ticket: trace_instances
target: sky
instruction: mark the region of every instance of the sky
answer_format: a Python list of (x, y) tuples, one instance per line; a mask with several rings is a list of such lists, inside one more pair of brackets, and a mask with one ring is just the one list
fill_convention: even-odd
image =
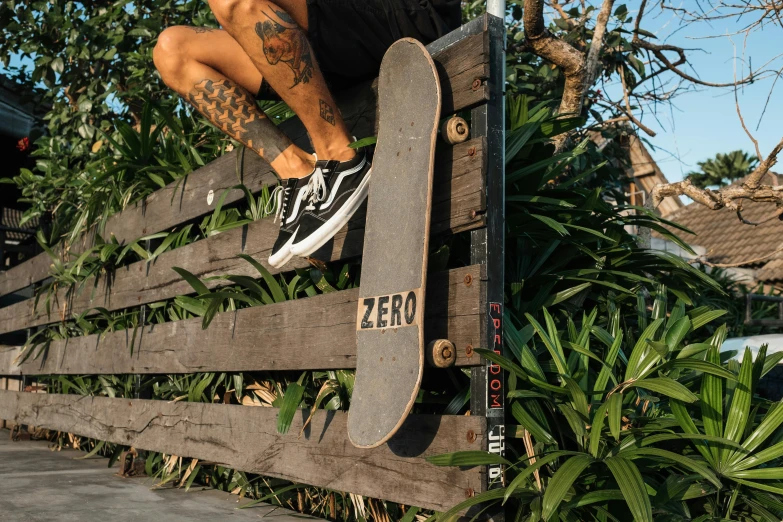
[[(654, 148), (651, 153), (669, 181), (680, 181), (688, 172), (698, 169), (697, 162), (712, 157), (717, 153), (724, 153), (739, 149), (755, 154), (754, 145), (743, 130), (737, 114), (733, 90), (704, 87), (697, 91), (684, 93), (676, 97), (673, 104), (660, 106), (656, 115), (647, 110), (642, 121), (658, 134), (654, 137), (649, 137), (640, 132)], [(783, 28), (778, 24), (753, 32), (746, 41), (744, 35), (724, 36), (742, 29), (751, 19), (731, 19), (694, 24), (684, 27), (677, 16), (670, 12), (663, 12), (659, 9), (644, 16), (642, 26), (657, 36), (656, 43), (667, 43), (688, 48), (701, 48), (689, 54), (693, 66), (686, 71), (703, 80), (716, 83), (733, 82), (736, 52), (737, 78), (747, 75), (749, 64), (756, 70), (783, 52)], [(740, 108), (747, 127), (758, 141), (761, 153), (764, 157), (783, 137), (783, 78), (774, 88), (763, 118), (759, 121), (773, 85), (773, 77), (739, 89), (737, 94)], [(678, 6), (689, 9), (697, 9), (696, 0), (682, 0)], [(635, 16), (638, 11), (639, 1), (627, 3), (630, 12)], [(777, 58), (768, 66), (777, 69), (783, 67), (783, 58)], [(716, 35), (724, 35), (718, 38), (707, 38)]]

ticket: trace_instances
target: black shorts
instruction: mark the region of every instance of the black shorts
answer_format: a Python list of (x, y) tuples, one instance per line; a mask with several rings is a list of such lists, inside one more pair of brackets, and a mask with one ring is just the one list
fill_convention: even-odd
[[(460, 25), (460, 1), (454, 0), (307, 0), (308, 14), (308, 38), (312, 46), (319, 66), (330, 88), (334, 90), (344, 89), (377, 76), (383, 55), (393, 42), (404, 37), (414, 38), (427, 45)], [(276, 99), (276, 95), (264, 81), (259, 92), (259, 99)]]

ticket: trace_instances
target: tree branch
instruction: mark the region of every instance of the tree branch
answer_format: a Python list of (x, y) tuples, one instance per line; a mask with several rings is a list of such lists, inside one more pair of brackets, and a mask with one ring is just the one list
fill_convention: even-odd
[(553, 35), (546, 29), (543, 16), (544, 0), (525, 0), (523, 19), (526, 43), (535, 54), (561, 68), (565, 77), (565, 86), (558, 113), (562, 115), (577, 115), (581, 113), (581, 105), (583, 92), (586, 88), (585, 75), (585, 62), (581, 53), (569, 44)]

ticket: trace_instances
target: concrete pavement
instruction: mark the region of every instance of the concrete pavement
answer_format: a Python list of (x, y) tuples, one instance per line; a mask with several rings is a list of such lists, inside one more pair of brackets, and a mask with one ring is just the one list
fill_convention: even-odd
[(160, 522), (230, 520), (243, 521), (264, 519), (268, 522), (317, 522), (317, 519), (272, 506), (264, 505), (240, 510), (237, 496), (210, 489), (192, 487), (188, 493), (183, 489), (150, 489), (154, 482), (149, 478), (123, 478), (116, 475), (117, 467), (107, 468), (108, 459), (100, 457), (78, 460), (73, 459), (87, 454), (74, 450), (50, 451), (48, 442), (40, 441), (11, 442), (8, 430), (0, 430), (0, 522), (64, 521), (149, 521)]

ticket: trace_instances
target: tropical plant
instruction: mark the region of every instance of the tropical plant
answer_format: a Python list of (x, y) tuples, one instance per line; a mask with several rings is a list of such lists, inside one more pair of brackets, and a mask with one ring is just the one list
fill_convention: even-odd
[(701, 170), (688, 173), (687, 178), (695, 185), (700, 188), (715, 187), (721, 187), (732, 183), (747, 176), (755, 167), (758, 162), (758, 158), (743, 151), (738, 150), (727, 153), (718, 153), (715, 157), (702, 161), (696, 163)]
[(510, 520), (649, 521), (779, 520), (783, 514), (783, 486), (779, 484), (783, 451), (783, 408), (752, 393), (761, 378), (783, 358), (783, 353), (767, 356), (762, 349), (754, 361), (748, 349), (740, 363), (719, 352), (727, 330), (722, 326), (705, 341), (698, 331), (725, 313), (704, 308), (689, 309), (681, 299), (668, 312), (666, 290), (660, 287), (650, 313), (640, 309), (633, 328), (614, 303), (608, 303), (613, 312), (602, 318), (597, 309), (582, 315), (578, 325), (567, 313), (555, 318), (543, 309), (543, 325), (530, 314), (523, 318), (506, 316), (505, 329), (508, 358), (483, 349), (482, 355), (508, 371), (508, 410), (517, 424), (506, 426), (506, 433), (514, 438), (504, 459), (490, 453), (464, 452), (430, 457), (431, 463), (464, 466), (502, 462), (506, 465), (506, 481), (436, 517), (444, 520), (456, 512), (483, 503), (503, 505)]

